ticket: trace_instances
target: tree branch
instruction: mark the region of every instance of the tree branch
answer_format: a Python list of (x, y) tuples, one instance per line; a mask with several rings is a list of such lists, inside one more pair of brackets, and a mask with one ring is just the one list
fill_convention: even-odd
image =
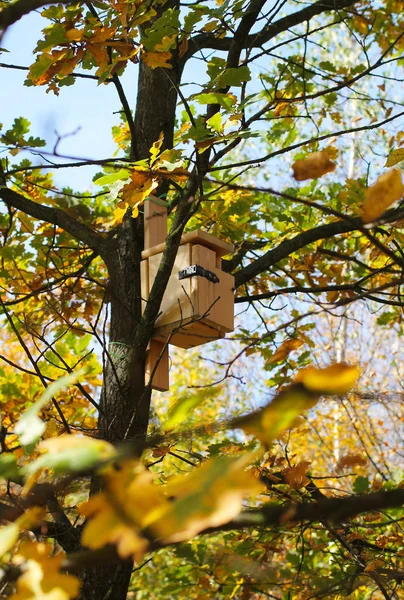
[[(221, 526), (204, 530), (198, 535), (203, 535), (232, 530), (237, 530), (254, 527), (277, 526), (305, 521), (318, 522), (324, 520), (328, 522), (339, 522), (367, 512), (401, 507), (404, 503), (404, 489), (394, 489), (396, 490), (381, 491), (362, 495), (358, 495), (336, 498), (324, 498), (317, 501), (304, 502), (300, 504), (286, 504), (282, 505), (271, 503), (264, 504), (259, 510), (255, 510), (243, 512), (233, 520)], [(68, 570), (77, 572), (93, 564), (99, 564), (100, 560), (117, 562), (121, 560), (115, 548), (111, 546), (106, 546), (100, 550), (79, 552), (67, 556), (62, 566)], [(151, 543), (151, 551), (159, 549), (165, 545), (157, 540)]]
[[(244, 48), (260, 47), (279, 34), (294, 26), (308, 21), (315, 16), (328, 11), (336, 11), (348, 8), (358, 0), (320, 0), (301, 10), (286, 16), (278, 20), (274, 23), (269, 24), (258, 33), (246, 36), (244, 43)], [(233, 38), (227, 37), (220, 39), (211, 34), (200, 34), (191, 39), (189, 42), (188, 50), (184, 57), (184, 62), (198, 51), (207, 48), (216, 50), (227, 51), (230, 49), (233, 43)]]
[[(18, 0), (17, 2), (7, 5), (0, 13), (0, 30), (5, 31), (8, 27), (16, 22), (25, 15), (35, 10), (51, 3), (49, 0)], [(58, 0), (59, 3), (64, 4), (68, 4), (71, 0)], [(0, 32), (0, 41), (2, 36)]]
[(101, 235), (94, 231), (85, 224), (80, 222), (60, 209), (46, 206), (38, 204), (11, 189), (6, 187), (4, 177), (0, 171), (0, 197), (7, 205), (19, 210), (32, 217), (52, 224), (58, 226), (78, 240), (79, 240), (102, 256), (106, 255), (108, 248), (108, 243)]
[[(294, 238), (286, 240), (276, 247), (268, 251), (262, 256), (244, 268), (235, 273), (235, 288), (239, 287), (288, 256), (292, 253), (304, 247), (309, 244), (321, 239), (325, 239), (353, 231), (360, 231), (370, 239), (378, 248), (381, 243), (369, 234), (360, 217), (353, 217), (347, 216), (345, 219), (319, 226), (296, 235)], [(387, 211), (378, 221), (377, 225), (384, 223), (391, 223), (403, 218), (403, 208), (398, 208)], [(286, 194), (279, 193), (280, 197), (286, 197), (292, 200), (306, 204), (324, 211), (327, 214), (332, 214), (340, 217), (344, 215), (327, 207), (322, 207), (316, 203), (312, 203), (302, 199), (298, 199)], [(393, 260), (390, 251), (382, 244), (380, 249), (387, 254)], [(223, 267), (226, 271), (226, 261), (223, 261)], [(256, 188), (256, 191), (265, 191), (264, 189)], [(237, 186), (228, 186), (233, 187), (237, 188)]]
[(219, 530), (262, 525), (280, 525), (286, 523), (308, 521), (317, 522), (323, 519), (333, 522), (339, 522), (365, 512), (401, 507), (404, 503), (404, 489), (395, 489), (360, 495), (355, 495), (337, 498), (326, 498), (313, 502), (305, 502), (298, 504), (279, 505), (271, 503), (263, 505), (261, 509), (242, 513), (237, 517)]

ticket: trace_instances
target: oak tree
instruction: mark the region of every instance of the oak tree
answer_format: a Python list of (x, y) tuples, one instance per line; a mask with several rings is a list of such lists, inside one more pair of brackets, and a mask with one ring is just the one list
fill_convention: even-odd
[[(101, 158), (63, 155), (61, 136), (51, 150), (25, 116), (17, 114), (1, 131), (0, 232), (2, 343), (0, 377), (2, 409), (0, 471), (2, 478), (0, 549), (3, 563), (3, 598), (28, 599), (221, 598), (399, 597), (404, 540), (400, 526), (404, 491), (399, 484), (403, 412), (400, 393), (390, 395), (393, 378), (380, 376), (379, 389), (364, 361), (358, 366), (353, 326), (359, 305), (377, 312), (377, 321), (367, 313), (366, 319), (385, 336), (401, 332), (403, 299), (403, 187), (400, 163), (404, 157), (403, 104), (401, 96), (404, 2), (393, 0), (318, 0), (314, 2), (247, 0), (184, 2), (177, 0), (95, 0), (49, 4), (43, 0), (1, 0), (2, 72), (23, 71), (26, 85), (60, 97), (73, 84), (81, 95), (92, 85), (100, 104), (106, 89), (114, 88), (120, 107), (112, 133), (117, 153)], [(160, 350), (150, 371), (150, 353), (170, 282), (179, 276), (174, 267), (184, 235), (197, 230), (219, 237), (229, 250), (220, 267), (223, 277), (234, 275), (236, 327), (225, 342), (172, 352), (171, 392), (153, 392), (153, 383), (170, 345), (190, 321), (177, 323), (174, 333), (159, 336)], [(150, 201), (168, 209), (168, 228), (157, 266), (145, 294), (145, 222)], [(32, 65), (18, 65), (6, 51), (8, 33), (34, 10), (44, 18)], [(75, 186), (74, 173), (94, 166), (86, 187)], [(69, 168), (71, 187), (59, 185), (59, 174)], [(366, 328), (362, 344), (371, 346), (376, 337)], [(213, 278), (203, 269), (192, 278)], [(137, 98), (133, 106), (128, 99), (137, 85)], [(335, 350), (328, 367), (325, 350)], [(218, 298), (205, 311), (208, 316)]]

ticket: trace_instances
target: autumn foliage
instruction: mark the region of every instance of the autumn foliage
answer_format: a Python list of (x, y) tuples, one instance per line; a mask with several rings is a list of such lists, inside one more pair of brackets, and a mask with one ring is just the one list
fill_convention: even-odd
[[(404, 1), (322, 0), (307, 3), (230, 0), (182, 3), (177, 0), (102, 0), (48, 4), (43, 0), (0, 0), (1, 72), (6, 84), (10, 69), (21, 75), (21, 98), (26, 94), (26, 114), (15, 114), (11, 96), (0, 132), (0, 316), (0, 412), (0, 597), (15, 600), (236, 599), (308, 600), (316, 598), (399, 599), (404, 578), (403, 399), (403, 209), (404, 113), (398, 91), (403, 85)], [(168, 289), (179, 274), (175, 266), (183, 234), (197, 230), (218, 237), (235, 250), (221, 258), (208, 246), (216, 272), (234, 282), (235, 330), (222, 340), (184, 349), (174, 347), (175, 335), (187, 330), (182, 317), (171, 334), (155, 330)], [(117, 152), (108, 157), (94, 139), (94, 158), (82, 154), (79, 140), (68, 154), (60, 149), (78, 134), (39, 137), (39, 123), (30, 123), (30, 90), (61, 99), (70, 85), (77, 91), (77, 126), (81, 125), (80, 102), (90, 88), (101, 105), (111, 89), (119, 102), (111, 134)], [(153, 282), (145, 256), (146, 204), (151, 201), (168, 209), (167, 233)], [(18, 65), (7, 45), (14, 30), (42, 20), (32, 64)], [(157, 371), (169, 348), (170, 391), (154, 392)], [(204, 314), (190, 317), (196, 326), (209, 317), (220, 296)], [(156, 364), (150, 366), (152, 343), (161, 344)], [(86, 184), (78, 183), (77, 172), (89, 174)], [(210, 277), (202, 270), (191, 277)]]

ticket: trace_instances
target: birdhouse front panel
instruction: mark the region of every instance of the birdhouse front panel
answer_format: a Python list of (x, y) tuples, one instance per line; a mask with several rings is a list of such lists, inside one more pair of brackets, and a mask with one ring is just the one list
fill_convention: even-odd
[[(160, 310), (161, 314), (155, 322), (155, 339), (166, 340), (170, 337), (169, 343), (186, 349), (218, 339), (234, 329), (234, 278), (220, 269), (220, 257), (229, 251), (229, 245), (203, 232), (190, 232), (196, 235), (186, 234), (179, 248), (173, 269), (164, 295)], [(143, 281), (148, 283), (147, 287), (142, 293), (143, 298), (147, 298), (159, 267), (162, 256), (162, 251), (153, 254), (153, 249), (149, 249), (147, 263), (143, 268)]]

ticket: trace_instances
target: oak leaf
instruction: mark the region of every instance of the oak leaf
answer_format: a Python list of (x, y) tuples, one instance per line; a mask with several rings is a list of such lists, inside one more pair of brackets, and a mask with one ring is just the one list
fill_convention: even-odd
[(337, 470), (341, 471), (347, 467), (360, 466), (366, 466), (368, 462), (366, 458), (362, 454), (356, 453), (348, 453), (348, 454), (341, 456), (338, 461), (337, 466)]
[(392, 167), (404, 160), (404, 148), (397, 148), (390, 153), (385, 164), (385, 167)]
[(26, 542), (21, 545), (18, 555), (18, 560), (24, 564), (24, 573), (17, 581), (16, 593), (11, 596), (8, 600), (70, 600), (78, 596), (80, 588), (80, 581), (75, 577), (61, 572), (61, 566), (65, 556), (62, 552), (52, 557), (54, 548), (49, 544), (43, 543)]
[(246, 495), (264, 491), (264, 486), (246, 468), (253, 458), (253, 454), (247, 453), (240, 457), (230, 456), (223, 456), (207, 461), (204, 465), (188, 474), (179, 476), (172, 479), (165, 488), (166, 495), (176, 499), (172, 502), (165, 504), (152, 511), (146, 519), (148, 530), (153, 532), (154, 536), (165, 543), (173, 543), (190, 539), (205, 529), (222, 525), (238, 515), (242, 507), (242, 501)]
[(380, 176), (374, 184), (365, 191), (365, 200), (362, 207), (362, 221), (367, 224), (376, 220), (384, 213), (386, 209), (403, 196), (404, 192), (404, 186), (402, 180), (402, 173), (398, 168), (394, 168)]
[(282, 391), (267, 405), (254, 413), (233, 420), (234, 427), (239, 427), (249, 434), (253, 435), (265, 444), (269, 443), (278, 438), (287, 430), (295, 426), (298, 422), (298, 418), (305, 410), (314, 407), (321, 395), (346, 393), (352, 388), (360, 374), (359, 368), (341, 364), (335, 364), (323, 369), (308, 367), (298, 372), (293, 383)]
[(369, 562), (364, 569), (364, 572), (368, 573), (369, 572), (376, 571), (381, 567), (385, 565), (385, 563), (383, 560), (379, 559), (375, 559), (375, 560)]
[(82, 538), (82, 543), (92, 549), (98, 549), (109, 543), (116, 544), (118, 552), (124, 559), (132, 555), (139, 561), (148, 547), (148, 542), (141, 534), (141, 529), (146, 526), (150, 511), (169, 504), (163, 494), (162, 487), (155, 484), (153, 474), (134, 461), (127, 461), (120, 465), (119, 471), (111, 468), (103, 473), (105, 491), (97, 494), (80, 506), (81, 514), (90, 518), (85, 527)]
[(337, 164), (331, 160), (331, 157), (334, 153), (332, 148), (328, 148), (311, 154), (306, 157), (306, 158), (295, 161), (292, 166), (293, 172), (293, 177), (298, 181), (302, 181), (310, 179), (315, 179), (335, 170)]
[(351, 390), (360, 375), (360, 369), (356, 366), (352, 366), (342, 363), (337, 363), (321, 369), (311, 366), (301, 370), (297, 374), (295, 378), (295, 382), (302, 382), (308, 390), (322, 394), (344, 394)]
[(141, 56), (141, 60), (148, 66), (153, 69), (157, 68), (161, 68), (172, 69), (173, 67), (169, 62), (172, 56), (171, 52), (142, 52)]
[(297, 349), (303, 345), (304, 341), (300, 339), (294, 338), (296, 339), (290, 339), (283, 342), (272, 356), (268, 359), (267, 363), (272, 363), (279, 362), (283, 360), (293, 351)]
[(288, 484), (292, 489), (299, 489), (307, 485), (311, 481), (305, 476), (311, 463), (310, 461), (301, 461), (294, 466), (286, 469), (282, 471), (282, 475)]

